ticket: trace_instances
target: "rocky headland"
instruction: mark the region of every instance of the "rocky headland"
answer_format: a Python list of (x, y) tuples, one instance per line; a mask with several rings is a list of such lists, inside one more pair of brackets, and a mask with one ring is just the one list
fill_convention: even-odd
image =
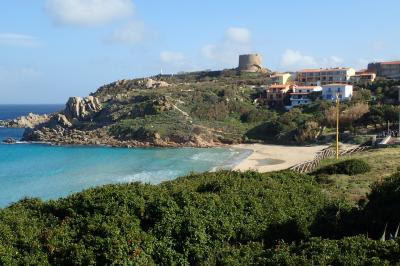
[(56, 145), (102, 145), (120, 147), (211, 147), (255, 141), (258, 136), (265, 136), (258, 131), (265, 130), (262, 124), (276, 116), (260, 108), (255, 100), (259, 95), (256, 88), (264, 83), (269, 74), (263, 73), (240, 73), (235, 70), (225, 70), (223, 71), (208, 71), (187, 73), (178, 75), (161, 75), (150, 78), (126, 80), (121, 80), (102, 86), (95, 92), (84, 98), (78, 97), (69, 98), (64, 109), (60, 112), (47, 116), (46, 120), (26, 129), (22, 140), (27, 141), (47, 142)]

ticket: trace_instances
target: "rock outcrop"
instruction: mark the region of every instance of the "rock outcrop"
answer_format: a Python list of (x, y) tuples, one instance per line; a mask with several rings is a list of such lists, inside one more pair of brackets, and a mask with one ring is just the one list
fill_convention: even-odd
[[(66, 107), (63, 113), (66, 119), (70, 121), (74, 119), (80, 120), (84, 120), (91, 116), (95, 113), (101, 110), (101, 105), (99, 101), (96, 97), (92, 96), (89, 96), (85, 98), (77, 97), (73, 97), (69, 98), (68, 103), (67, 101)], [(59, 119), (66, 120), (62, 117), (59, 117)]]
[(44, 142), (54, 145), (96, 145), (118, 147), (168, 147), (200, 147), (204, 148), (209, 147), (214, 147), (224, 145), (216, 139), (207, 141), (200, 136), (196, 136), (180, 138), (162, 138), (159, 133), (149, 134), (148, 137), (141, 139), (126, 140), (117, 138), (109, 134), (110, 127), (107, 126), (89, 131), (85, 130), (81, 130), (74, 128), (64, 128), (58, 125), (53, 128), (44, 127), (40, 129), (27, 129), (24, 133), (23, 140)]
[(64, 133), (66, 129), (73, 129), (75, 125), (79, 124), (80, 121), (84, 121), (89, 119), (96, 113), (103, 109), (97, 97), (89, 96), (85, 98), (77, 97), (70, 97), (64, 110), (58, 113), (52, 114), (51, 116), (47, 116), (47, 120), (45, 122), (29, 128), (25, 130), (22, 140), (33, 141), (41, 141), (59, 143), (62, 141), (58, 140), (57, 142), (57, 137), (64, 138)]
[(33, 128), (41, 124), (47, 123), (50, 119), (51, 116), (44, 114), (46, 115), (39, 115), (31, 113), (30, 113), (26, 116), (22, 116), (15, 119), (3, 121), (0, 121), (0, 125), (4, 127), (15, 128)]
[(4, 140), (3, 139), (3, 143), (8, 144), (13, 144), (17, 143), (17, 140), (13, 138), (8, 138)]
[(144, 80), (144, 84), (145, 88), (149, 89), (153, 89), (163, 87), (168, 87), (169, 85), (168, 83), (164, 81), (160, 81), (154, 80), (149, 78), (149, 79)]

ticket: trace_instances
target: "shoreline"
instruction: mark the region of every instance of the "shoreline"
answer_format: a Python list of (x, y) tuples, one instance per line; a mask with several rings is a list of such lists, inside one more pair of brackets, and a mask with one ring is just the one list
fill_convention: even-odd
[(238, 144), (234, 145), (231, 145), (232, 148), (242, 150), (250, 150), (253, 152), (234, 166), (231, 170), (238, 171), (242, 171), (253, 170), (262, 173), (283, 170), (287, 169), (297, 164), (314, 159), (315, 155), (321, 150), (330, 146), (327, 145), (303, 146), (288, 146), (282, 145), (260, 144)]
[(154, 145), (154, 143), (135, 143), (136, 145), (112, 145), (101, 143), (89, 143), (85, 144), (81, 143), (57, 143), (45, 141), (19, 141), (15, 144), (37, 144), (53, 146), (76, 147), (89, 147), (132, 148), (211, 148), (222, 148), (231, 149), (238, 152), (234, 159), (228, 161), (222, 162), (217, 166), (211, 168), (207, 171), (213, 172), (219, 169), (238, 171), (254, 170), (262, 173), (287, 169), (297, 164), (314, 159), (316, 153), (323, 149), (328, 147), (328, 145), (302, 146), (293, 146), (266, 144), (229, 144), (213, 143), (213, 145), (193, 145), (195, 143), (190, 143), (191, 145), (173, 143), (176, 145)]

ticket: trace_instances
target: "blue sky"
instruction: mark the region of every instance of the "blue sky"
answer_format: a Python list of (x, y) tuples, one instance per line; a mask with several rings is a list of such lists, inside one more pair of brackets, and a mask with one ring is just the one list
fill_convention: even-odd
[(357, 69), (366, 67), (369, 61), (400, 60), (400, 17), (398, 13), (400, 2), (396, 0), (366, 1), (357, 0), (313, 1), (273, 1), (251, 0), (246, 1), (208, 0), (197, 1), (112, 0), (1, 0), (0, 6), (0, 103), (64, 103), (69, 96), (86, 96), (102, 85), (116, 80), (159, 74), (161, 67), (165, 73), (198, 70), (231, 68), (236, 67), (238, 53), (258, 52), (264, 56), (263, 65), (271, 69), (282, 71), (313, 67), (351, 66)]

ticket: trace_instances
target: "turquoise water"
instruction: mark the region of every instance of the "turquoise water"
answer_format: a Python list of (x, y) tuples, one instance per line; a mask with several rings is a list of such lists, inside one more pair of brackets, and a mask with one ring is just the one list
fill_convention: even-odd
[[(202, 172), (231, 163), (241, 157), (243, 153), (236, 150), (217, 148), (210, 149), (180, 148), (173, 149), (143, 148), (130, 149), (101, 147), (59, 147), (37, 144), (18, 144), (12, 145), (0, 144), (0, 207), (4, 207), (24, 197), (39, 197), (43, 199), (53, 199), (66, 196), (84, 189), (100, 185), (115, 183), (133, 182), (138, 181), (155, 184), (193, 172)], [(7, 137), (21, 138), (23, 130), (0, 128), (0, 141)]]

